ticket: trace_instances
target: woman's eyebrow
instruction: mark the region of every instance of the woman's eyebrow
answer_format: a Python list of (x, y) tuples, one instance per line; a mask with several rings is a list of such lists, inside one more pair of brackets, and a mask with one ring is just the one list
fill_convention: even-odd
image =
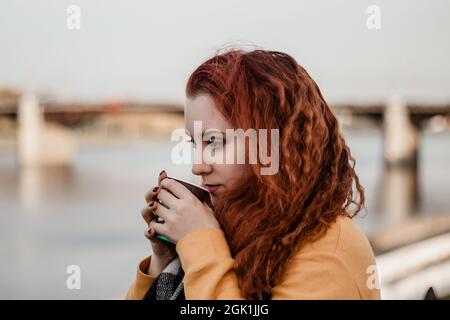
[(225, 134), (225, 133), (219, 130), (215, 129), (210, 129), (212, 130), (206, 129), (207, 130), (203, 131), (202, 137), (204, 138), (205, 137), (205, 133), (209, 135), (208, 138), (210, 138), (211, 134), (211, 133), (215, 132), (216, 133), (220, 133), (222, 136), (223, 139), (226, 135)]
[[(215, 129), (206, 129), (206, 130), (202, 132), (202, 137), (204, 137), (206, 132), (206, 134), (211, 134), (212, 132), (216, 132), (222, 134), (224, 136), (225, 136), (227, 135), (223, 132), (219, 130)], [(190, 137), (192, 138), (192, 137), (190, 133), (187, 129), (185, 129), (185, 133)]]
[(225, 136), (225, 133), (217, 129), (209, 129), (205, 130), (202, 134), (203, 136), (205, 133), (209, 133), (208, 134), (212, 132), (216, 132), (221, 134)]

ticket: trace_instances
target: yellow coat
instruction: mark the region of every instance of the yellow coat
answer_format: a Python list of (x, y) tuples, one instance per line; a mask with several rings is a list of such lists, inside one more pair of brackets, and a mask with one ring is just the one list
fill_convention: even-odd
[[(366, 237), (360, 230), (351, 218), (339, 216), (320, 239), (304, 245), (298, 251), (288, 262), (282, 279), (272, 290), (272, 299), (380, 299), (380, 292), (373, 251)], [(223, 231), (218, 228), (206, 228), (197, 230), (183, 237), (176, 245), (176, 249), (185, 273), (184, 280), (185, 299), (244, 299), (239, 289), (237, 277), (233, 269), (234, 261), (232, 257)], [(151, 255), (139, 263), (136, 277), (126, 295), (126, 299), (142, 299), (156, 278), (146, 274), (151, 259)]]

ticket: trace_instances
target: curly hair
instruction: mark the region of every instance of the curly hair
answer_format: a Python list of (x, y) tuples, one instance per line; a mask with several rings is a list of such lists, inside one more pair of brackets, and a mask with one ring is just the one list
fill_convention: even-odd
[(355, 161), (340, 131), (338, 121), (325, 101), (316, 83), (303, 68), (288, 54), (276, 51), (231, 49), (225, 52), (216, 54), (204, 62), (190, 75), (186, 87), (186, 97), (193, 97), (199, 94), (209, 94), (220, 112), (236, 127), (245, 130), (252, 128), (278, 129), (280, 138), (279, 159), (280, 166), (276, 175), (260, 175), (261, 163), (252, 164), (250, 174), (242, 179), (236, 187), (219, 195), (214, 208), (216, 217), (224, 232), (235, 262), (234, 269), (237, 275), (240, 289), (246, 299), (270, 299), (272, 287), (280, 281), (287, 262), (303, 244), (320, 238), (340, 214), (353, 218), (364, 206), (364, 190), (354, 169)]

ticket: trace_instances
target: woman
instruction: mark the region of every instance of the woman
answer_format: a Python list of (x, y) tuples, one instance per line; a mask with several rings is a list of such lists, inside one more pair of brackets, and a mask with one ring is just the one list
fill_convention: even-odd
[[(380, 294), (376, 277), (374, 256), (368, 240), (351, 219), (364, 207), (364, 193), (354, 169), (354, 160), (340, 132), (337, 120), (322, 96), (317, 85), (303, 68), (289, 55), (281, 52), (258, 50), (248, 52), (241, 50), (231, 50), (214, 56), (199, 66), (189, 78), (186, 90), (185, 125), (188, 132), (193, 133), (194, 121), (202, 121), (202, 129), (218, 129), (218, 133), (230, 129), (279, 129), (279, 168), (275, 174), (261, 175), (262, 163), (209, 163), (205, 161), (193, 164), (191, 172), (202, 177), (203, 185), (209, 188), (213, 196), (212, 209), (196, 199), (185, 187), (162, 172), (159, 177), (159, 186), (146, 194), (148, 206), (141, 211), (149, 227), (145, 235), (151, 240), (153, 255), (139, 263), (136, 278), (126, 294), (126, 299), (380, 299)], [(226, 136), (218, 136), (206, 142), (193, 136), (194, 149), (212, 144), (218, 144), (215, 151), (220, 154), (235, 151), (227, 146)], [(173, 245), (157, 238), (154, 234), (161, 234), (173, 240)]]

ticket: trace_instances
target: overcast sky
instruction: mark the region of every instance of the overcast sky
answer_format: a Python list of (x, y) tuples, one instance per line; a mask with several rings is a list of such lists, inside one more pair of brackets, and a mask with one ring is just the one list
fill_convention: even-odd
[[(228, 45), (252, 44), (265, 49), (284, 51), (293, 55), (309, 72), (318, 83), (327, 99), (331, 101), (378, 100), (395, 93), (404, 94), (409, 100), (450, 100), (450, 1), (426, 0), (367, 1), (363, 0), (295, 1), (230, 0), (226, 1), (201, 0), (178, 1), (88, 0), (83, 1), (49, 0), (0, 0), (0, 86), (48, 93), (62, 99), (146, 99), (182, 102), (184, 98), (184, 88), (187, 78), (196, 66), (218, 49)], [(81, 10), (81, 30), (69, 30), (66, 26), (67, 6), (77, 4)], [(381, 10), (381, 30), (369, 30), (366, 26), (367, 6), (377, 4)]]

